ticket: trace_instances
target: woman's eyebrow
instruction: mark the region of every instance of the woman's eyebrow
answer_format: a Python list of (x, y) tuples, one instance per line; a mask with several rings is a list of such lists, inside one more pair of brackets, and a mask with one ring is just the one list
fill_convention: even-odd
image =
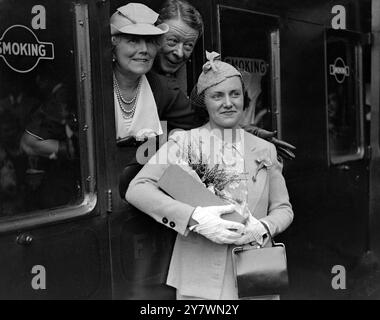
[(220, 94), (224, 94), (224, 92), (222, 91), (213, 91), (215, 92), (211, 92), (210, 95)]

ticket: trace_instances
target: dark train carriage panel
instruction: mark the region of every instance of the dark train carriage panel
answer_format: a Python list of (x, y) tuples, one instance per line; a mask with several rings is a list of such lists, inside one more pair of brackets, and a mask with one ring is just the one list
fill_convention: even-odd
[[(368, 210), (369, 192), (368, 185), (369, 181), (367, 148), (364, 137), (365, 126), (369, 124), (364, 122), (365, 114), (364, 103), (364, 94), (363, 55), (362, 34), (346, 31), (337, 32), (333, 30), (326, 30), (326, 67), (327, 81), (326, 85), (327, 97), (327, 108), (329, 168), (329, 194), (332, 201), (330, 207), (336, 214), (330, 222), (335, 225), (340, 235), (338, 245), (345, 252), (354, 256), (360, 256), (368, 247)], [(341, 224), (347, 217), (356, 223)]]
[[(380, 234), (378, 231), (380, 227), (380, 200), (379, 196), (380, 192), (380, 142), (379, 144), (380, 134), (379, 112), (380, 98), (379, 90), (380, 84), (380, 52), (379, 48), (380, 34), (380, 15), (372, 15), (372, 30), (373, 40), (371, 48), (371, 58), (368, 64), (371, 69), (370, 80), (371, 78), (371, 91), (369, 95), (371, 104), (370, 139), (372, 151), (372, 155), (370, 165), (370, 247), (378, 258), (380, 255)], [(372, 12), (380, 12), (380, 3), (377, 1), (372, 1)]]
[(280, 16), (284, 18), (284, 22), (289, 19), (306, 22), (318, 25), (331, 26), (332, 19), (338, 13), (337, 9), (341, 12), (343, 6), (345, 11), (345, 28), (348, 30), (353, 30), (365, 32), (369, 31), (371, 27), (371, 0), (345, 0), (341, 1), (331, 0), (321, 0), (317, 1), (311, 0), (306, 0), (302, 1), (298, 0), (276, 1), (258, 0), (215, 0), (216, 3), (236, 8), (244, 9), (267, 14)]
[[(364, 33), (348, 31), (331, 31), (331, 24), (320, 25), (289, 19), (281, 38), (281, 56), (287, 60), (282, 66), (283, 125), (285, 133), (289, 129), (290, 141), (294, 141), (297, 146), (297, 160), (292, 163), (286, 163), (289, 189), (297, 218), (293, 226), (289, 240), (295, 240), (300, 251), (304, 252), (304, 259), (299, 259), (295, 251), (293, 261), (299, 261), (295, 269), (304, 263), (315, 271), (310, 278), (311, 283), (315, 282), (318, 289), (329, 297), (342, 298), (345, 294), (340, 295), (330, 287), (328, 279), (331, 268), (337, 263), (352, 271), (368, 249), (368, 159), (365, 153), (366, 148), (363, 138), (364, 123), (363, 96), (363, 63), (361, 38), (366, 38)], [(352, 6), (347, 6), (347, 14), (352, 16)], [(351, 23), (350, 27), (360, 29), (361, 25)], [(318, 290), (311, 297), (318, 297)]]
[(89, 222), (88, 220), (55, 226), (25, 230), (20, 232), (0, 236), (0, 249), (2, 253), (1, 261), (0, 294), (0, 299), (106, 299), (111, 297), (108, 255), (108, 248), (103, 244), (108, 242), (106, 225), (101, 218), (97, 221)]
[[(366, 157), (363, 136), (364, 123), (363, 119), (362, 68), (361, 44), (357, 35), (352, 38), (352, 32), (332, 32), (322, 26), (289, 20), (288, 29), (282, 35), (282, 56), (286, 62), (282, 69), (283, 81), (283, 103), (284, 127), (289, 129), (290, 138), (298, 147), (297, 160), (291, 163), (286, 163), (289, 187), (295, 209), (300, 215), (292, 228), (302, 233), (305, 241), (315, 243), (327, 250), (336, 250), (348, 258), (359, 258), (367, 249), (368, 195), (368, 161)], [(345, 45), (336, 46), (338, 39)], [(297, 67), (301, 61), (304, 68)]]
[[(328, 292), (333, 297), (342, 297), (332, 290), (328, 278), (333, 264), (341, 264), (351, 269), (367, 250), (368, 224), (368, 160), (363, 139), (364, 118), (363, 101), (363, 63), (361, 39), (365, 39), (369, 28), (369, 1), (345, 1), (341, 4), (346, 10), (346, 31), (337, 32), (345, 41), (344, 54), (333, 44), (331, 27), (334, 16), (331, 9), (338, 4), (334, 1), (226, 1), (216, 1), (214, 19), (217, 23), (211, 35), (221, 42), (214, 44), (213, 49), (222, 51), (222, 56), (239, 53), (245, 58), (248, 50), (252, 50), (251, 56), (262, 55), (266, 48), (271, 48), (272, 58), (276, 53), (274, 44), (266, 34), (277, 33), (279, 57), (278, 61), (270, 59), (268, 65), (271, 81), (260, 87), (273, 100), (267, 99), (268, 109), (277, 114), (277, 124), (272, 122), (272, 129), (278, 128), (282, 138), (298, 146), (296, 161), (285, 161), (284, 170), (295, 214), (295, 222), (283, 236), (289, 245), (290, 260), (295, 276), (304, 263), (314, 270), (310, 275), (310, 283), (315, 283), (316, 287), (310, 298)], [(345, 123), (339, 125), (339, 142), (332, 132), (332, 121), (331, 98), (335, 89), (340, 95)], [(245, 59), (235, 59), (235, 63), (250, 66)], [(295, 289), (304, 280), (295, 278)], [(238, 18), (232, 17), (234, 12), (240, 12)], [(325, 281), (318, 280), (318, 274), (323, 276)], [(276, 83), (276, 74), (281, 78), (280, 82)], [(249, 24), (250, 32), (244, 30)], [(274, 72), (277, 63), (280, 69)], [(303, 251), (303, 257), (298, 256)]]
[(61, 1), (57, 4), (50, 1), (16, 1), (8, 0), (0, 2), (0, 128), (1, 181), (0, 191), (0, 248), (1, 254), (0, 275), (0, 297), (4, 299), (21, 298), (33, 299), (106, 298), (111, 296), (107, 219), (99, 212), (105, 208), (105, 198), (97, 196), (97, 188), (104, 188), (103, 177), (99, 168), (103, 165), (101, 156), (95, 156), (95, 140), (101, 141), (96, 131), (93, 115), (96, 111), (92, 103), (89, 16), (89, 4), (84, 1)]

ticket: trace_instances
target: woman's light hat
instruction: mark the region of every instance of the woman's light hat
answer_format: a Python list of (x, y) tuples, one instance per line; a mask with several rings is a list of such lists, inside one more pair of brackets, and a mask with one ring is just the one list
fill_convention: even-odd
[(214, 86), (224, 81), (228, 78), (236, 76), (242, 78), (241, 74), (236, 68), (229, 64), (225, 62), (220, 61), (220, 54), (216, 52), (211, 52), (206, 51), (206, 57), (208, 61), (204, 64), (203, 68), (203, 72), (201, 74), (198, 79), (197, 86), (197, 94), (199, 95), (209, 88)]
[(169, 26), (167, 24), (163, 23), (156, 26), (154, 25), (158, 18), (159, 14), (154, 11), (145, 5), (140, 3), (130, 3), (117, 9), (117, 11), (112, 15), (110, 19), (111, 31), (111, 35), (119, 34), (120, 33), (136, 35), (160, 35), (165, 33), (169, 30)]

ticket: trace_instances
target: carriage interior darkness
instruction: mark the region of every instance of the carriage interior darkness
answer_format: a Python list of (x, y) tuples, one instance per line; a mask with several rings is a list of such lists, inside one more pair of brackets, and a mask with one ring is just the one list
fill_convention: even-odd
[[(129, 2), (117, 0), (0, 0), (0, 250), (4, 263), (0, 264), (0, 299), (175, 299), (175, 292), (164, 284), (175, 234), (159, 225), (130, 205), (119, 194), (119, 176), (136, 151), (135, 146), (120, 146), (115, 143), (114, 113), (108, 111), (113, 102), (109, 16), (120, 6)], [(220, 52), (224, 60), (242, 71), (248, 102), (243, 120), (266, 130), (277, 131), (277, 137), (297, 146), (295, 161), (284, 161), (284, 172), (295, 215), (294, 224), (277, 240), (286, 243), (291, 286), (281, 299), (380, 299), (380, 241), (377, 231), (380, 223), (379, 113), (380, 64), (378, 42), (380, 38), (380, 5), (374, 0), (263, 1), (259, 0), (189, 0), (203, 15), (205, 30), (181, 76), (190, 93), (200, 72), (206, 50)], [(26, 142), (25, 134), (41, 140), (33, 126), (41, 118), (47, 117), (58, 125), (44, 128), (50, 139), (60, 136), (74, 144), (75, 150), (69, 159), (58, 159), (53, 155), (42, 155)], [(34, 265), (43, 265), (49, 273), (48, 289), (35, 291), (30, 285), (30, 271)], [(344, 266), (347, 272), (346, 290), (337, 290), (331, 286), (333, 266)], [(334, 5), (344, 6), (346, 14), (345, 28), (337, 30), (332, 27)], [(163, 1), (144, 0), (143, 3), (158, 11)]]
[[(44, 116), (51, 117), (53, 122), (66, 123), (78, 136), (78, 114), (77, 97), (75, 77), (74, 34), (72, 21), (66, 17), (72, 10), (72, 3), (65, 1), (58, 8), (55, 4), (39, 2), (49, 13), (46, 17), (46, 21), (41, 21), (42, 17), (34, 21), (37, 28), (44, 28), (43, 24), (48, 25), (49, 29), (37, 29), (38, 36), (43, 37), (45, 42), (54, 43), (54, 48), (51, 59), (42, 59), (38, 66), (31, 70), (37, 59), (32, 49), (22, 47), (22, 43), (29, 43), (34, 40), (33, 47), (38, 44), (38, 40), (31, 38), (31, 31), (16, 27), (9, 31), (2, 41), (2, 48), (3, 58), (0, 71), (1, 87), (0, 91), (1, 137), (0, 151), (1, 155), (1, 198), (0, 217), (20, 215), (38, 210), (76, 204), (83, 197), (81, 189), (79, 154), (76, 161), (67, 166), (67, 163), (54, 164), (48, 159), (23, 148), (22, 137), (36, 113), (41, 112)], [(1, 29), (6, 30), (8, 26), (18, 25), (24, 16), (30, 16), (31, 8), (23, 4), (19, 4), (12, 1), (6, 1), (2, 5), (2, 15), (6, 15), (10, 10), (15, 12), (9, 19), (1, 18)], [(55, 184), (60, 184), (62, 188), (73, 189), (74, 192), (51, 188)], [(8, 66), (4, 57), (10, 60)], [(11, 10), (14, 5), (19, 10)], [(11, 37), (15, 37), (19, 42), (15, 42)], [(65, 180), (73, 181), (65, 185)], [(20, 55), (24, 59), (17, 59)]]

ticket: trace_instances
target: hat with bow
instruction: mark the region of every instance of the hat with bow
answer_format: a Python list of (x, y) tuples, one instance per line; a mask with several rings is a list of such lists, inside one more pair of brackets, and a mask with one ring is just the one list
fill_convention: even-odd
[(206, 57), (208, 61), (203, 65), (203, 70), (201, 74), (198, 79), (197, 86), (197, 94), (200, 95), (207, 89), (216, 85), (224, 81), (228, 78), (236, 76), (242, 78), (241, 74), (236, 68), (229, 64), (225, 62), (220, 61), (220, 54), (216, 52), (211, 52), (206, 51)]
[(111, 35), (121, 34), (144, 35), (160, 35), (165, 33), (169, 31), (169, 26), (164, 23), (158, 25), (154, 25), (157, 21), (159, 14), (154, 11), (145, 5), (140, 3), (130, 3), (118, 8), (116, 12), (111, 16), (110, 21), (111, 31)]

